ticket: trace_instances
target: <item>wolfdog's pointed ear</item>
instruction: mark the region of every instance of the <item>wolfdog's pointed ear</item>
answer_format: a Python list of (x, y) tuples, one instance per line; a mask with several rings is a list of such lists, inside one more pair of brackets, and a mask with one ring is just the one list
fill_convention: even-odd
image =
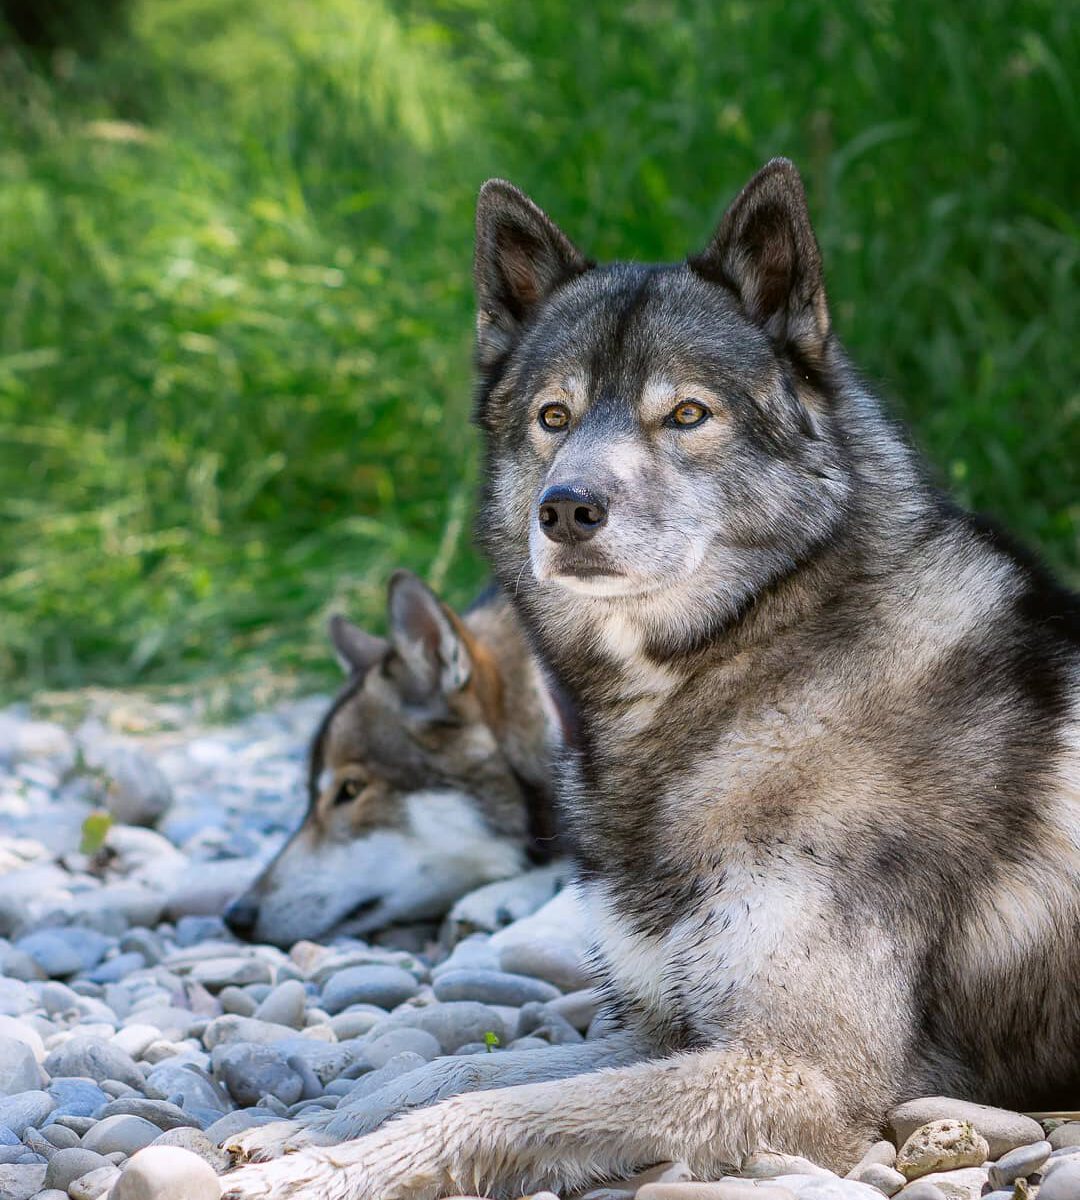
[(749, 317), (766, 331), (778, 344), (789, 346), (812, 361), (818, 358), (828, 337), (830, 325), (825, 294), (820, 251), (811, 224), (803, 184), (797, 168), (788, 159), (776, 158), (767, 163), (746, 185), (727, 210), (708, 248), (688, 261), (693, 270), (704, 277), (727, 286), (739, 296)]
[(447, 696), (459, 691), (468, 684), (472, 670), (472, 662), (456, 617), (420, 579), (409, 571), (397, 570), (390, 579), (388, 603), (391, 640), (419, 693), (426, 696), (440, 692)]
[(340, 614), (334, 614), (328, 621), (328, 634), (342, 668), (349, 675), (363, 674), (381, 660), (390, 644), (385, 640), (368, 633)]
[(494, 361), (510, 348), (519, 330), (537, 304), (565, 282), (594, 265), (582, 255), (550, 218), (520, 190), (502, 179), (488, 180), (480, 190), (477, 209), (474, 278), (477, 297), (477, 353), (481, 365)]

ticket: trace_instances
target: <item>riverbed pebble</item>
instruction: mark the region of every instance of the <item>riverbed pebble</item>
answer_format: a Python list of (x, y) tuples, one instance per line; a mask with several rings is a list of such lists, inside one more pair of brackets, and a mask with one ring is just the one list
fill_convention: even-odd
[(332, 976), (324, 987), (321, 999), (322, 1007), (333, 1016), (354, 1004), (370, 1004), (386, 1009), (391, 1009), (414, 996), (420, 988), (413, 974), (400, 968), (375, 964), (347, 968)]
[(1052, 1145), (1044, 1140), (1025, 1146), (1015, 1148), (999, 1158), (989, 1169), (989, 1183), (994, 1188), (1005, 1188), (1013, 1185), (1017, 1179), (1030, 1177), (1041, 1169), (1053, 1151)]
[(1080, 1195), (1080, 1157), (1063, 1161), (1050, 1172), (1045, 1173), (1039, 1190), (1040, 1200), (1076, 1200)]
[(77, 1035), (50, 1053), (43, 1064), (50, 1077), (75, 1077), (91, 1079), (99, 1083), (108, 1080), (115, 1080), (140, 1090), (144, 1082), (144, 1075), (130, 1055), (112, 1043), (98, 1037)]
[(91, 1149), (77, 1147), (59, 1150), (49, 1160), (44, 1179), (44, 1187), (55, 1188), (66, 1192), (70, 1183), (81, 1176), (110, 1165), (103, 1155)]
[(1048, 1136), (1048, 1141), (1054, 1150), (1072, 1147), (1080, 1147), (1080, 1121), (1070, 1121), (1062, 1124), (1053, 1129)]
[(117, 1114), (98, 1121), (83, 1137), (82, 1146), (86, 1149), (94, 1150), (103, 1155), (118, 1151), (130, 1155), (153, 1142), (162, 1132), (157, 1125), (141, 1117), (129, 1114)]

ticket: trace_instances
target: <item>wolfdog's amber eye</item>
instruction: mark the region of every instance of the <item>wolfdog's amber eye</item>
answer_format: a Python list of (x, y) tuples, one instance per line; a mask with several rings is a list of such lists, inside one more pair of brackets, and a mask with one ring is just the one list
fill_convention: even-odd
[(545, 428), (551, 430), (561, 430), (569, 424), (571, 418), (569, 410), (565, 405), (555, 403), (544, 406), (539, 413), (539, 422)]
[(702, 424), (711, 414), (705, 406), (695, 401), (687, 401), (678, 405), (668, 416), (665, 420), (666, 425), (682, 428), (690, 428)]
[(336, 806), (346, 803), (360, 794), (362, 787), (360, 781), (353, 779), (347, 779), (341, 785), (334, 798), (333, 805)]

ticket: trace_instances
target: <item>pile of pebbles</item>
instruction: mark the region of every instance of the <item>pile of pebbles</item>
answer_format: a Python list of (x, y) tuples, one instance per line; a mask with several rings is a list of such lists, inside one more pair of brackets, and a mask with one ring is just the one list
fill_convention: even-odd
[[(286, 705), (224, 729), (206, 728), (186, 709), (108, 698), (75, 726), (39, 721), (16, 709), (0, 714), (0, 1196), (5, 1200), (216, 1200), (230, 1157), (220, 1147), (245, 1128), (353, 1103), (435, 1057), (576, 1042), (600, 1032), (596, 998), (579, 963), (579, 942), (559, 903), (498, 931), (392, 930), (375, 945), (349, 938), (297, 943), (289, 952), (237, 942), (219, 918), (223, 905), (275, 850), (301, 810), (304, 744), (325, 703), (321, 698)], [(893, 1112), (890, 1134), (845, 1178), (791, 1156), (758, 1154), (740, 1165), (740, 1177), (693, 1184), (684, 1163), (661, 1164), (643, 1175), (586, 1193), (593, 1200), (730, 1200), (766, 1191), (770, 1200), (881, 1200), (975, 1200), (982, 1196), (1069, 1200), (1080, 1195), (1080, 1121), (1047, 1122), (940, 1098), (925, 1098)], [(97, 808), (114, 818), (101, 847), (82, 846), (86, 817)]]

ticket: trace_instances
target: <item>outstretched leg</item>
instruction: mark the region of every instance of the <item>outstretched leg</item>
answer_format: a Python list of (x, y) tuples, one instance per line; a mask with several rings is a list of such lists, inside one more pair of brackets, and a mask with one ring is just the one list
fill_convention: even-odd
[(303, 1122), (275, 1122), (239, 1133), (226, 1146), (243, 1159), (263, 1161), (308, 1147), (351, 1141), (375, 1130), (393, 1116), (463, 1093), (504, 1088), (579, 1075), (606, 1066), (622, 1066), (641, 1060), (648, 1051), (629, 1034), (617, 1033), (584, 1042), (548, 1048), (440, 1058), (397, 1079), (392, 1083), (352, 1103), (345, 1102), (335, 1110), (318, 1112)]
[(716, 1176), (759, 1148), (796, 1152), (839, 1168), (852, 1164), (874, 1135), (869, 1120), (845, 1110), (836, 1087), (814, 1066), (740, 1048), (697, 1052), (547, 1083), (463, 1095), (396, 1120), (366, 1138), (333, 1148), (308, 1150), (270, 1164), (246, 1166), (225, 1179), (226, 1198), (274, 1200), (303, 1196), (307, 1200), (430, 1200), (453, 1193), (517, 1196), (543, 1186), (566, 1192), (665, 1159), (685, 1159), (698, 1177)]

